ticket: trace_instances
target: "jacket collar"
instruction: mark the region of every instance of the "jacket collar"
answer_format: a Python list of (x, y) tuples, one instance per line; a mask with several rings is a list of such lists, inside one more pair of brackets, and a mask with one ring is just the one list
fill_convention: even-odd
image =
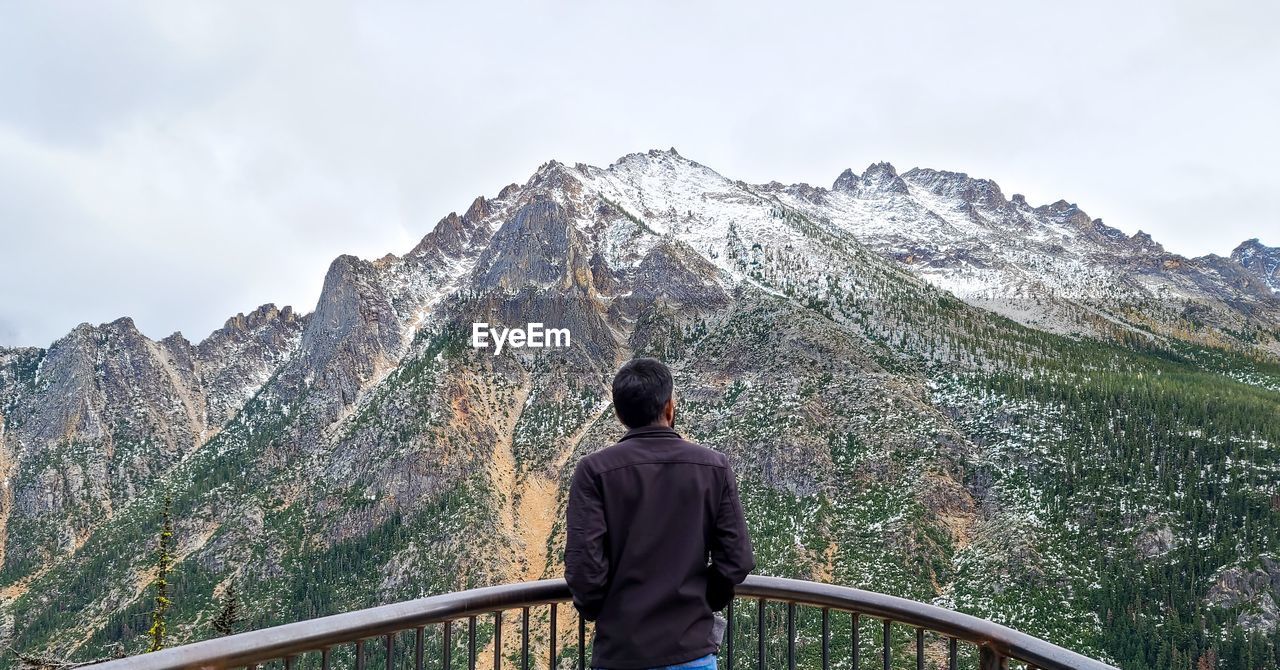
[(666, 437), (681, 438), (680, 434), (672, 428), (661, 426), (646, 426), (629, 429), (619, 440), (619, 442), (634, 438), (649, 437)]

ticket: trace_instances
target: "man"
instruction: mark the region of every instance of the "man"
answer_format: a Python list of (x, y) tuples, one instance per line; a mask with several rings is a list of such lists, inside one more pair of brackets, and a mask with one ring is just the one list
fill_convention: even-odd
[(674, 429), (675, 405), (672, 376), (665, 364), (650, 358), (637, 358), (625, 364), (613, 379), (612, 394), (617, 418), (629, 429), (619, 442), (582, 459), (573, 476), (568, 504), (565, 573), (579, 615), (596, 622), (592, 667), (613, 670), (661, 668), (714, 668), (722, 632), (713, 614), (728, 604), (735, 588), (755, 566), (752, 548), (745, 525), (735, 477), (724, 454), (683, 440)]

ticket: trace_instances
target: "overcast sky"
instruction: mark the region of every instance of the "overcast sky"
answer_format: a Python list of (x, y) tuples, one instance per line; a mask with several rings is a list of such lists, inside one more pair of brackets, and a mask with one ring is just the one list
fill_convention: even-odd
[(0, 12), (0, 345), (47, 345), (80, 322), (100, 323), (128, 314), (153, 338), (178, 330), (197, 341), (234, 314), (270, 301), (312, 310), (328, 263), (341, 252), (370, 257), (409, 250), (442, 216), (527, 175), (548, 159), (604, 165), (629, 152), (670, 147), (735, 179), (830, 184), (842, 169), (887, 159), (901, 170), (923, 165), (988, 177), (1037, 204), (1065, 198), (1128, 233), (1144, 229), (1174, 252), (1225, 254), (1247, 237), (1280, 245), (1275, 196), (1280, 178), (1280, 40), (1275, 40), (1278, 2), (1020, 2), (855, 3), (639, 2), (457, 3), (438, 9), (422, 3), (4, 3)]

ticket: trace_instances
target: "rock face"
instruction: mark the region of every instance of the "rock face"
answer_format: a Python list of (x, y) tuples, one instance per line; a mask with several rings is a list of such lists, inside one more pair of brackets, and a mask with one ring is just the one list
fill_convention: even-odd
[(886, 162), (871, 164), (861, 176), (857, 175), (847, 168), (837, 179), (833, 185), (833, 190), (849, 194), (856, 197), (870, 197), (885, 196), (891, 194), (904, 194), (908, 192), (907, 184), (897, 173), (894, 167)]
[(1251, 569), (1240, 566), (1232, 566), (1220, 571), (1206, 597), (1207, 604), (1218, 608), (1239, 610), (1237, 624), (1246, 630), (1273, 633), (1280, 624), (1280, 561), (1268, 555), (1260, 558), (1260, 565)]
[(321, 396), (334, 400), (337, 406), (347, 406), (353, 403), (362, 386), (380, 371), (390, 368), (400, 356), (404, 334), (390, 296), (373, 264), (352, 256), (341, 256), (333, 262), (325, 278), (321, 299), (302, 334), (297, 367), (289, 370), (303, 376), (297, 390), (307, 387), (315, 388)]
[[(206, 430), (213, 430), (226, 424), (243, 406), (248, 399), (281, 365), (295, 350), (304, 321), (289, 307), (278, 308), (271, 303), (260, 307), (246, 315), (238, 314), (227, 321), (223, 328), (213, 333), (195, 347), (191, 354), (192, 366), (199, 370), (200, 384), (206, 390)], [(173, 340), (185, 343), (181, 335), (175, 334)]]
[[(4, 550), (0, 609), (13, 623), (10, 644), (85, 657), (113, 642), (134, 640), (161, 498), (171, 496), (185, 583), (170, 626), (184, 640), (202, 638), (215, 593), (231, 582), (260, 605), (259, 626), (435, 592), (559, 574), (565, 484), (577, 460), (617, 438), (607, 386), (617, 365), (634, 355), (659, 355), (677, 374), (680, 430), (727, 453), (737, 469), (763, 572), (838, 582), (946, 604), (1102, 656), (1127, 647), (1102, 622), (1116, 600), (1156, 608), (1147, 575), (1109, 557), (1130, 554), (1150, 563), (1205, 559), (1188, 537), (1229, 544), (1228, 524), (1189, 528), (1169, 522), (1137, 536), (1130, 529), (1143, 519), (1210, 519), (1221, 486), (1169, 485), (1157, 478), (1168, 471), (1229, 479), (1241, 496), (1274, 494), (1231, 470), (1265, 455), (1276, 428), (1262, 411), (1280, 384), (1259, 361), (1275, 352), (1279, 308), (1250, 259), (1188, 259), (1169, 254), (1146, 234), (1125, 235), (1064, 200), (1036, 208), (985, 179), (930, 169), (897, 170), (886, 162), (842, 174), (832, 188), (733, 181), (670, 150), (628, 155), (606, 168), (547, 162), (527, 180), (444, 217), (411, 251), (370, 261), (343, 255), (332, 263), (313, 313), (267, 305), (235, 318), (196, 345), (177, 334), (152, 342), (127, 320), (77, 329), (49, 348), (0, 351), (0, 519)], [(565, 349), (472, 349), (471, 326), (478, 321), (519, 328), (534, 322), (572, 332)], [(1207, 583), (1188, 606), (1246, 607), (1259, 592), (1243, 572), (1210, 596)], [(1183, 416), (1206, 406), (1230, 419), (1206, 428)], [(1119, 406), (1180, 417), (1132, 424)], [(1151, 608), (1138, 617), (1155, 625), (1168, 613)]]
[(1280, 292), (1280, 247), (1269, 247), (1260, 243), (1258, 239), (1254, 238), (1241, 243), (1231, 254), (1230, 259), (1238, 264), (1260, 279), (1274, 292)]
[(1137, 549), (1140, 556), (1145, 559), (1149, 559), (1163, 555), (1170, 551), (1174, 546), (1175, 540), (1172, 528), (1168, 526), (1162, 526), (1148, 531), (1139, 536), (1137, 544)]

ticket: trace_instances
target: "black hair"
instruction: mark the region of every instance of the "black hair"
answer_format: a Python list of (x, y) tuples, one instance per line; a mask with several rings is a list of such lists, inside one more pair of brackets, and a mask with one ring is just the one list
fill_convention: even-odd
[(612, 393), (615, 409), (621, 422), (629, 428), (648, 426), (657, 422), (673, 393), (673, 379), (670, 371), (666, 365), (654, 358), (635, 358), (623, 365), (612, 381)]

